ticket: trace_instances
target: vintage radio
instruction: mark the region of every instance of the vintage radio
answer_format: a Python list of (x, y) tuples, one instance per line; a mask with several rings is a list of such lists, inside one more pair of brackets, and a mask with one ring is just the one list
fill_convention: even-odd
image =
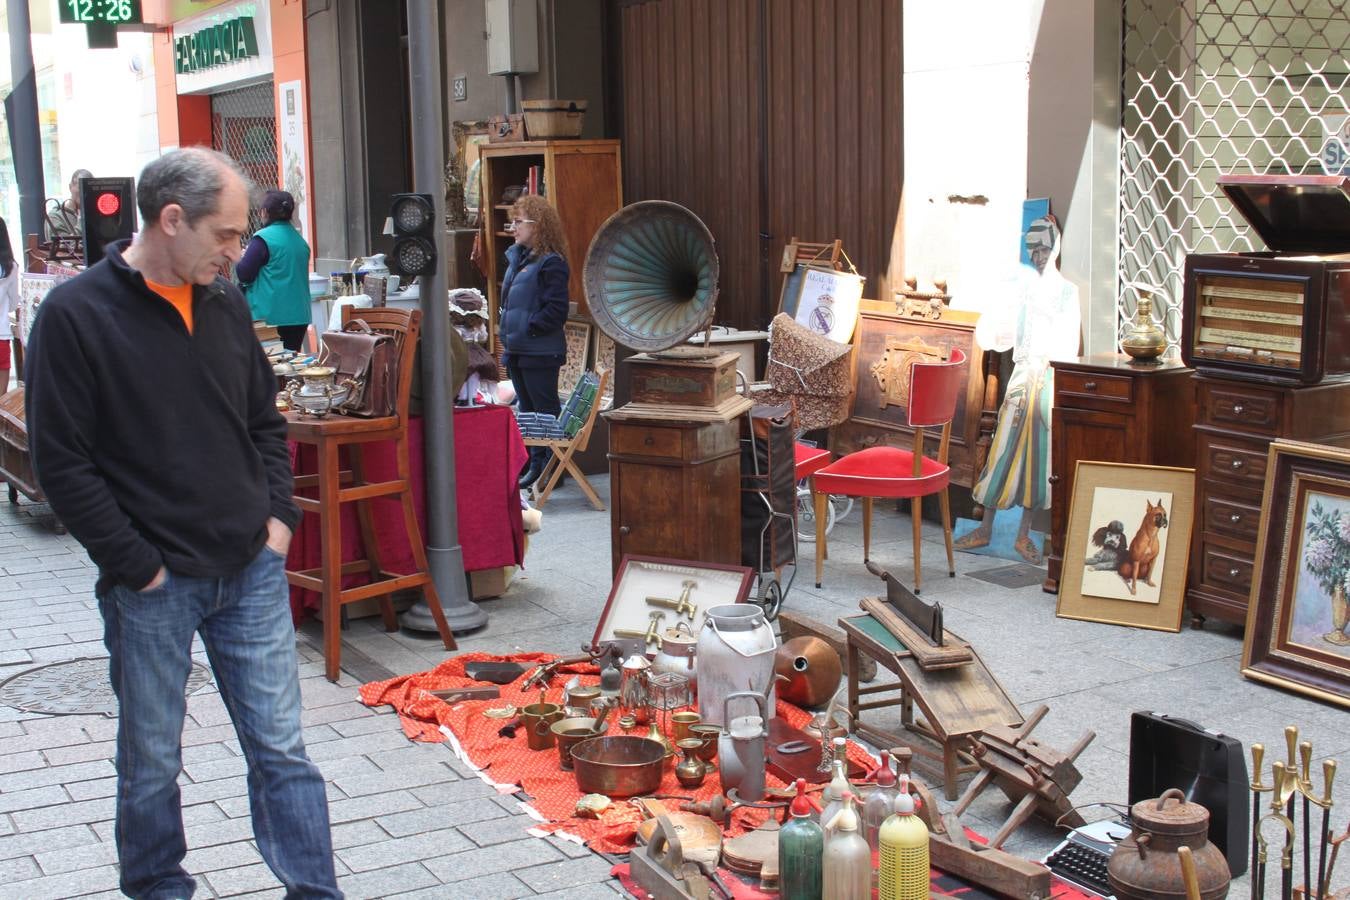
[(1306, 385), (1350, 379), (1350, 179), (1339, 176), (1220, 176), (1218, 185), (1271, 249), (1259, 252), (1188, 255), (1185, 265), (1182, 349), (1183, 360), (1198, 372), (1282, 384)]

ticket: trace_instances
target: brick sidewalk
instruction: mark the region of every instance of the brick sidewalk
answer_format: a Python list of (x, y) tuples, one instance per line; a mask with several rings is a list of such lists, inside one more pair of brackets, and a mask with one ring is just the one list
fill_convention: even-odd
[[(349, 897), (489, 898), (544, 897), (605, 898), (618, 892), (605, 860), (574, 844), (526, 834), (533, 820), (462, 766), (445, 745), (410, 744), (388, 710), (369, 710), (355, 699), (359, 682), (428, 669), (447, 656), (434, 635), (382, 631), (378, 618), (353, 621), (343, 637), (343, 678), (337, 686), (325, 681), (313, 623), (301, 630), (299, 641), (306, 741), (327, 782), (341, 885)], [(1035, 734), (1052, 746), (1066, 748), (1089, 728), (1098, 736), (1078, 762), (1084, 776), (1073, 802), (1125, 801), (1129, 712), (1146, 708), (1197, 721), (1242, 740), (1283, 747), (1282, 727), (1296, 722), (1314, 746), (1314, 769), (1325, 755), (1350, 765), (1350, 717), (1344, 712), (1240, 677), (1241, 629), (1219, 624), (1172, 634), (1058, 619), (1054, 599), (1034, 585), (1011, 590), (971, 577), (1008, 564), (988, 557), (957, 553), (958, 578), (938, 577), (943, 565), (940, 530), (925, 522), (925, 598), (943, 602), (946, 626), (972, 643), (1024, 713), (1045, 702), (1051, 711)], [(114, 720), (96, 716), (38, 717), (0, 706), (0, 900), (119, 895), (111, 839)], [(609, 515), (593, 511), (573, 484), (552, 496), (523, 570), (503, 597), (484, 602), (488, 627), (459, 639), (461, 651), (574, 653), (591, 635), (610, 588)], [(51, 533), (45, 505), (0, 503), (0, 679), (55, 660), (105, 656), (93, 593), (94, 573), (74, 539)], [(280, 896), (280, 889), (251, 840), (242, 755), (213, 686), (190, 697), (182, 780), (189, 851), (185, 865), (199, 880), (199, 896)], [(857, 613), (858, 598), (879, 592), (879, 582), (862, 568), (860, 514), (855, 512), (835, 526), (821, 591), (810, 584), (811, 548), (802, 546), (804, 572), (787, 595), (786, 606), (826, 622)], [(906, 581), (910, 578), (909, 522), (882, 503), (873, 526), (872, 557)], [(1004, 849), (1028, 857), (1040, 857), (1060, 839), (1055, 831), (1035, 821), (1015, 834)], [(998, 791), (986, 791), (963, 818), (967, 825), (992, 834), (1009, 811)], [(1337, 884), (1350, 884), (1350, 867), (1342, 867)], [(594, 487), (607, 498), (607, 478), (598, 477)], [(1231, 893), (1246, 892), (1246, 879), (1237, 879)]]

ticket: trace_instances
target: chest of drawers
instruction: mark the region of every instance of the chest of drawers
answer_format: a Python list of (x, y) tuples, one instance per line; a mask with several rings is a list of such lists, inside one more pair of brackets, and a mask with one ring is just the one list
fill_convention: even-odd
[(1052, 418), (1051, 533), (1044, 590), (1056, 593), (1061, 572), (1070, 499), (1073, 495), (1073, 475), (1079, 460), (1185, 467), (1193, 466), (1191, 370), (1174, 361), (1146, 367), (1132, 364), (1127, 356), (1104, 355), (1054, 363), (1054, 408)]
[(1270, 441), (1280, 437), (1321, 443), (1350, 444), (1350, 384), (1334, 384), (1311, 387), (1282, 387), (1199, 375), (1195, 376), (1196, 519), (1188, 579), (1187, 602), (1196, 626), (1209, 617), (1240, 624), (1246, 621)]

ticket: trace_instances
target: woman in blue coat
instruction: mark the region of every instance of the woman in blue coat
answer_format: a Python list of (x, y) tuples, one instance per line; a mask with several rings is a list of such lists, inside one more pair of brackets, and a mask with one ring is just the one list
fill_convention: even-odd
[[(500, 294), (502, 304), (500, 334), (504, 349), (502, 360), (514, 385), (520, 412), (561, 413), (557, 378), (567, 355), (563, 327), (569, 312), (567, 245), (558, 213), (546, 199), (537, 195), (522, 195), (511, 210), (511, 224), (516, 243), (506, 251), (508, 263)], [(531, 486), (539, 476), (551, 453), (546, 447), (531, 447), (529, 463), (518, 479), (521, 490)]]

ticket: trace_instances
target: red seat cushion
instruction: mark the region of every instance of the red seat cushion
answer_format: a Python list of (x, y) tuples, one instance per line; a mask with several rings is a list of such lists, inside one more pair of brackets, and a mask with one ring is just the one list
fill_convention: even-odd
[(907, 498), (931, 494), (948, 487), (950, 468), (928, 457), (921, 457), (921, 476), (913, 476), (913, 453), (909, 451), (887, 446), (880, 446), (865, 449), (845, 456), (816, 472), (814, 478), (816, 491), (823, 493), (862, 497)]
[(830, 463), (831, 453), (824, 448), (811, 447), (798, 443), (794, 445), (795, 463), (795, 476), (797, 480), (808, 477)]

